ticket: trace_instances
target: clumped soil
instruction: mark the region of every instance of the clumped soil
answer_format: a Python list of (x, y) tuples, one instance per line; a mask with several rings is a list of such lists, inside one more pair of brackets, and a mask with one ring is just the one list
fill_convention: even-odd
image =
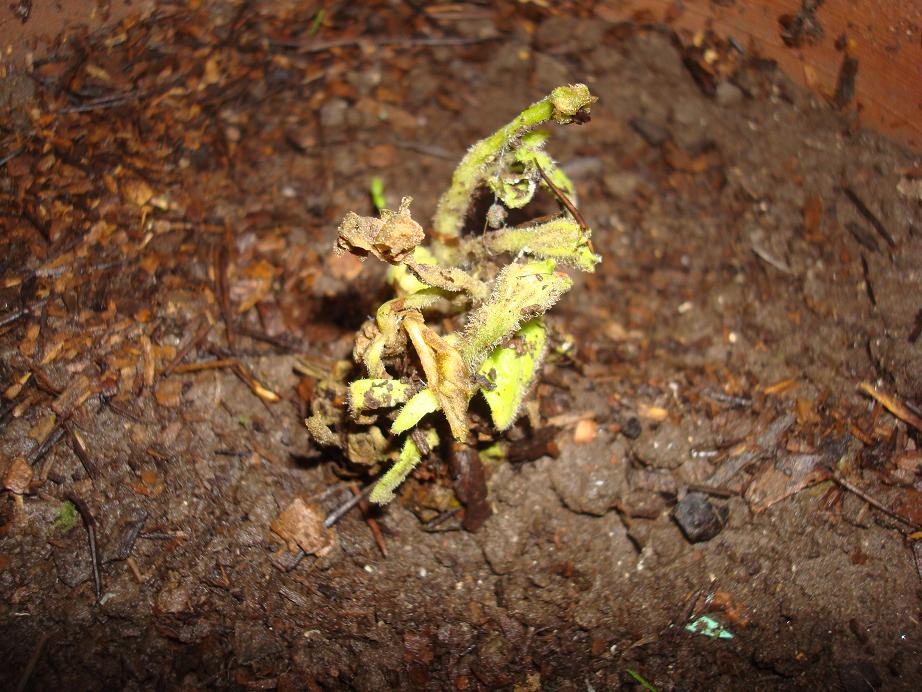
[[(150, 17), (72, 41), (2, 87), (11, 112), (3, 127), (0, 367), (3, 379), (0, 678), (5, 688), (493, 689), (631, 689), (640, 675), (659, 689), (917, 689), (920, 682), (920, 582), (912, 533), (921, 523), (919, 434), (910, 421), (921, 400), (922, 225), (918, 159), (791, 84), (769, 64), (715, 43), (713, 53), (660, 27), (608, 23), (586, 2), (567, 13), (521, 3), (437, 8), (330, 6), (323, 16), (283, 2), (271, 9), (220, 4), (192, 9), (162, 3)], [(427, 219), (465, 147), (559, 84), (584, 80), (600, 99), (587, 126), (554, 132), (553, 154), (567, 165), (604, 262), (555, 308), (554, 324), (578, 345), (575, 357), (549, 362), (536, 392), (539, 428), (522, 421), (510, 434), (511, 446), (555, 453), (488, 467), (492, 515), (477, 533), (459, 530), (457, 516), (426, 528), (448, 493), (443, 461), (434, 455), (382, 511), (351, 511), (335, 526), (332, 547), (290, 562), (269, 524), (298, 497), (323, 516), (350, 498), (354, 470), (310, 442), (302, 423), (316, 381), (295, 371), (299, 360), (318, 367), (349, 354), (353, 331), (384, 296), (380, 271), (329, 254), (337, 222), (349, 209), (369, 214), (368, 182), (380, 176), (391, 204), (412, 193), (416, 219)], [(671, 514), (707, 513), (699, 542), (690, 542)], [(711, 637), (685, 628), (705, 614), (733, 637)], [(88, 540), (91, 528), (99, 558), (99, 602)], [(906, 423), (857, 387), (863, 382), (902, 415)]]

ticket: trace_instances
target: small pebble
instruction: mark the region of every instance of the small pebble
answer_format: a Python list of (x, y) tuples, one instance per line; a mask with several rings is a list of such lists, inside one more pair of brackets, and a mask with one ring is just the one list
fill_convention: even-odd
[(583, 419), (578, 422), (575, 428), (573, 439), (576, 444), (583, 444), (595, 440), (598, 434), (598, 426), (595, 421), (588, 419)]
[(716, 89), (715, 97), (718, 104), (725, 107), (734, 105), (742, 101), (743, 97), (743, 93), (739, 87), (729, 82), (724, 81), (719, 83)]
[(717, 536), (726, 524), (729, 510), (725, 507), (715, 507), (705, 494), (692, 492), (687, 494), (676, 506), (673, 511), (673, 517), (689, 541), (693, 543), (707, 541)]

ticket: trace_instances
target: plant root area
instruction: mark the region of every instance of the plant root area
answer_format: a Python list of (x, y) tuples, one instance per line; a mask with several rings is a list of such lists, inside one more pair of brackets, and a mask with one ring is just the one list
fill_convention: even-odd
[[(922, 173), (920, 157), (863, 128), (847, 83), (827, 100), (804, 91), (741, 44), (608, 17), (605, 5), (354, 3), (168, 3), (94, 33), (75, 33), (0, 82), (0, 439), (0, 684), (5, 689), (436, 689), (595, 690), (920, 689), (920, 564), (922, 560)], [(383, 510), (360, 503), (329, 528), (322, 521), (373, 479), (310, 441), (303, 424), (319, 374), (350, 353), (355, 330), (388, 296), (380, 268), (329, 252), (344, 213), (371, 214), (370, 180), (380, 178), (392, 209), (407, 194), (424, 226), (464, 149), (561, 84), (585, 81), (599, 98), (588, 125), (556, 130), (549, 149), (573, 179), (602, 264), (553, 310), (553, 327), (575, 344), (575, 353), (549, 359), (533, 395), (534, 411), (504, 436), (509, 459), (485, 463), (492, 514), (475, 533), (463, 530), (445, 455), (435, 450)]]

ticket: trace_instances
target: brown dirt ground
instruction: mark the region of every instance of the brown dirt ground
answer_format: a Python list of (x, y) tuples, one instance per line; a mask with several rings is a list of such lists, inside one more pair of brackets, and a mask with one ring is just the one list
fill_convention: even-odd
[[(742, 59), (710, 97), (691, 76), (677, 41), (660, 28), (607, 23), (586, 4), (564, 17), (535, 3), (423, 11), (410, 4), (376, 12), (343, 3), (330, 6), (316, 37), (309, 37), (313, 11), (282, 3), (262, 9), (162, 7), (147, 20), (75, 42), (28, 78), (3, 85), (13, 108), (3, 128), (0, 374), (2, 381), (0, 460), (6, 491), (0, 499), (0, 680), (4, 688), (514, 689), (638, 689), (632, 670), (660, 689), (917, 689), (922, 681), (919, 574), (910, 532), (922, 522), (920, 433), (856, 390), (865, 381), (911, 406), (921, 403), (922, 205), (918, 156), (864, 130), (757, 59)], [(416, 218), (428, 218), (463, 149), (559, 83), (584, 80), (600, 98), (589, 125), (554, 133), (553, 153), (569, 167), (604, 263), (557, 307), (555, 323), (579, 345), (575, 361), (550, 363), (536, 393), (543, 421), (557, 422), (560, 456), (492, 467), (492, 516), (480, 531), (424, 530), (425, 504), (436, 505), (441, 462), (433, 457), (379, 517), (387, 558), (357, 510), (336, 525), (333, 550), (281, 570), (270, 522), (298, 496), (329, 512), (349, 496), (338, 461), (310, 444), (302, 423), (313, 381), (294, 373), (297, 358), (320, 361), (348, 354), (353, 330), (380, 300), (380, 272), (327, 258), (337, 221), (348, 210), (369, 211), (368, 180), (381, 176), (391, 200), (412, 193)], [(721, 486), (710, 502), (729, 511), (725, 528), (708, 541), (689, 544), (671, 516), (672, 507), (694, 485)], [(234, 356), (282, 400), (268, 404), (229, 369), (163, 374), (179, 355), (186, 364)], [(85, 525), (62, 526), (62, 500), (78, 498), (94, 521), (101, 559), (102, 598), (97, 604)], [(707, 613), (735, 636), (722, 640), (688, 632), (684, 625)], [(834, 473), (909, 520), (899, 522), (827, 479)], [(423, 35), (470, 39), (436, 46), (381, 39)], [(17, 486), (17, 457), (32, 465), (33, 481)], [(512, 440), (532, 434), (522, 422)]]

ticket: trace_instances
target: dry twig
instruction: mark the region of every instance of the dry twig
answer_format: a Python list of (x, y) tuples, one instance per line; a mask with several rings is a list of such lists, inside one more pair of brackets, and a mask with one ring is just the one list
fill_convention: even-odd
[(65, 498), (75, 506), (83, 521), (88, 535), (88, 539), (92, 568), (92, 572), (97, 603), (102, 598), (102, 585), (100, 565), (100, 560), (97, 543), (96, 528), (96, 522), (86, 503), (74, 493), (69, 492), (65, 494)]
[(864, 382), (859, 385), (859, 389), (867, 394), (898, 418), (922, 432), (922, 419), (912, 411), (902, 402), (891, 396), (877, 389), (867, 382)]
[(872, 506), (888, 515), (892, 518), (917, 530), (922, 529), (921, 525), (899, 514), (888, 508), (879, 501), (875, 499), (859, 488), (839, 476), (833, 475), (834, 482), (844, 489), (854, 494)]

